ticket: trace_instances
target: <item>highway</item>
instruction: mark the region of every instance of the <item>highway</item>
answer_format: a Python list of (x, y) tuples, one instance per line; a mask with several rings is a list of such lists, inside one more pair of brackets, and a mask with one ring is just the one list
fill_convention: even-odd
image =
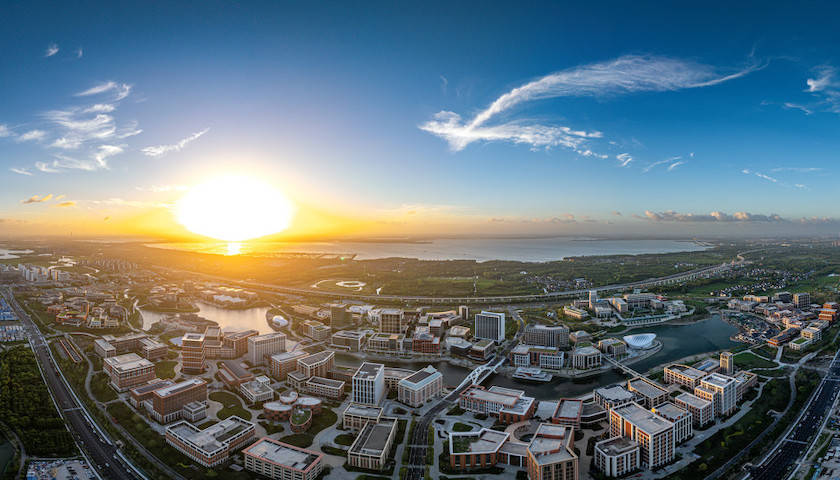
[(46, 340), (31, 318), (19, 305), (13, 295), (11, 288), (3, 288), (3, 294), (23, 324), (37, 361), (54, 400), (70, 431), (79, 446), (83, 449), (95, 470), (103, 479), (128, 480), (143, 478), (134, 467), (123, 463), (119, 449), (108, 439), (98, 433), (98, 429), (85, 413), (84, 406), (79, 403), (60, 374), (53, 360)]
[(785, 478), (788, 471), (807, 449), (812, 438), (817, 434), (836, 399), (840, 390), (840, 350), (834, 356), (828, 371), (801, 414), (792, 427), (759, 466), (752, 469), (749, 477), (758, 480), (771, 480)]

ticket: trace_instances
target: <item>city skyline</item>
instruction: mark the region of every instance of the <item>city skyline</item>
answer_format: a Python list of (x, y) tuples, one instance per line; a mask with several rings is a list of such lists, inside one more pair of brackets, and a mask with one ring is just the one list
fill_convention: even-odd
[[(549, 6), (513, 12), (496, 6), (476, 17), (468, 5), (449, 6), (444, 19), (432, 8), (381, 5), (354, 14), (341, 4), (314, 6), (264, 4), (260, 10), (223, 4), (82, 7), (25, 5), (4, 6), (0, 141), (4, 180), (0, 227), (5, 234), (188, 236), (175, 218), (174, 205), (192, 187), (222, 177), (246, 174), (270, 183), (293, 202), (295, 214), (282, 238), (348, 235), (601, 235), (662, 236), (709, 235), (837, 235), (838, 219), (833, 200), (840, 105), (840, 79), (829, 3), (818, 7), (728, 8), (725, 17), (712, 8), (663, 11), (652, 4), (611, 6), (606, 13), (578, 6)], [(269, 206), (253, 205), (254, 210), (272, 215)], [(102, 21), (82, 21), (96, 11)]]

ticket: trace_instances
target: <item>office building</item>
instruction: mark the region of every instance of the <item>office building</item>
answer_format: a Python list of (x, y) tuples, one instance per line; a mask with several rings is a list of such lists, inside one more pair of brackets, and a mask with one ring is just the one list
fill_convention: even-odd
[(166, 424), (184, 417), (183, 409), (188, 404), (195, 402), (207, 404), (207, 382), (199, 378), (193, 378), (178, 383), (167, 385), (152, 391), (143, 404), (150, 416), (159, 423)]
[(320, 352), (297, 359), (297, 370), (308, 378), (314, 376), (327, 377), (329, 371), (335, 368), (335, 363), (334, 358), (336, 353), (328, 349)]
[(485, 339), (500, 343), (504, 342), (505, 336), (505, 313), (500, 313), (483, 311), (475, 316), (474, 336), (478, 339)]
[(734, 378), (717, 373), (713, 373), (702, 379), (700, 384), (695, 390), (695, 395), (713, 402), (716, 416), (728, 416), (736, 410), (737, 404), (737, 383)]
[(632, 473), (640, 468), (640, 446), (638, 442), (622, 436), (616, 436), (608, 439), (597, 442), (594, 448), (594, 456), (593, 460), (595, 468), (607, 477), (621, 477)]
[(636, 394), (641, 404), (647, 409), (651, 409), (668, 400), (668, 391), (656, 383), (643, 377), (637, 377), (628, 381), (627, 386), (628, 390)]
[(573, 427), (564, 426), (544, 423), (539, 425), (526, 449), (527, 455), (526, 464), (529, 480), (553, 480), (557, 479), (570, 480), (578, 480), (579, 474), (578, 456), (575, 452)]
[(810, 303), (811, 301), (809, 293), (794, 293), (793, 296), (793, 301), (794, 307), (800, 309), (804, 309), (810, 307)]
[(337, 400), (341, 399), (344, 395), (345, 385), (344, 381), (316, 376), (314, 376), (307, 379), (303, 384), (302, 391), (311, 395)]
[(398, 383), (397, 390), (398, 394), (397, 398), (400, 402), (412, 407), (420, 407), (430, 400), (440, 395), (443, 387), (443, 381), (442, 374), (430, 365), (403, 379)]
[(271, 372), (273, 377), (279, 380), (285, 380), (288, 373), (296, 371), (298, 367), (298, 360), (309, 355), (308, 353), (302, 350), (295, 350), (297, 351), (285, 352), (275, 354), (270, 357)]
[(376, 423), (366, 423), (359, 432), (347, 453), (348, 463), (354, 467), (371, 470), (381, 470), (385, 468), (389, 453), (393, 445), (397, 429), (397, 418), (384, 418)]
[(672, 461), (674, 457), (675, 442), (674, 437), (674, 424), (636, 403), (631, 403), (610, 410), (610, 433), (612, 437), (619, 436), (628, 438), (639, 443), (641, 461), (650, 469), (654, 469)]
[(689, 366), (678, 364), (671, 364), (664, 368), (664, 382), (667, 384), (678, 384), (693, 390), (697, 386), (699, 385), (701, 379), (707, 375), (707, 373)]
[(579, 399), (574, 399), (562, 398), (557, 402), (557, 407), (551, 419), (551, 423), (561, 425), (563, 425), (579, 429), (581, 425), (581, 417), (583, 409), (583, 401)]
[(405, 317), (402, 310), (389, 308), (380, 310), (380, 332), (385, 333), (400, 334), (404, 333), (406, 326)]
[(245, 469), (273, 480), (316, 480), (323, 470), (323, 454), (284, 443), (267, 437), (263, 437), (243, 451), (245, 463)]
[(205, 338), (204, 334), (196, 333), (186, 333), (182, 338), (182, 346), (181, 350), (182, 364), (182, 373), (195, 375), (203, 373), (205, 365)]
[(346, 429), (356, 431), (360, 430), (367, 422), (378, 423), (382, 417), (383, 410), (382, 407), (350, 403), (342, 413), (341, 425)]
[(270, 385), (271, 382), (269, 378), (263, 375), (260, 375), (252, 380), (244, 383), (240, 384), (239, 389), (240, 392), (246, 400), (248, 404), (254, 404), (260, 402), (264, 402), (272, 400), (274, 396), (274, 391)]
[(167, 428), (165, 435), (167, 443), (200, 465), (207, 467), (213, 467), (225, 462), (234, 451), (252, 441), (255, 430), (254, 424), (237, 416), (231, 416), (203, 430), (186, 421), (181, 421)]
[(569, 344), (569, 328), (563, 325), (553, 326), (549, 326), (539, 324), (535, 325), (527, 325), (523, 337), (523, 342), (527, 345), (531, 345), (555, 348), (566, 348)]
[(449, 432), (449, 447), (450, 467), (454, 469), (465, 470), (492, 467), (499, 461), (500, 451), (509, 439), (510, 434), (485, 428), (480, 430), (468, 432)]
[(262, 365), (266, 365), (271, 355), (286, 351), (286, 335), (279, 332), (276, 332), (267, 334), (247, 337), (247, 360), (253, 366)]
[(692, 420), (692, 416), (690, 412), (670, 402), (666, 402), (661, 404), (653, 409), (653, 412), (674, 424), (674, 438), (675, 444), (679, 444), (691, 437), (693, 435)]
[(682, 393), (674, 399), (676, 405), (684, 409), (690, 413), (692, 417), (692, 422), (694, 426), (702, 427), (714, 421), (715, 416), (714, 403), (691, 394), (687, 393)]
[(142, 384), (149, 382), (155, 378), (155, 367), (153, 363), (146, 359), (142, 358), (134, 353), (129, 353), (103, 359), (103, 370), (110, 376), (110, 383), (114, 389), (121, 392)]
[(339, 331), (333, 334), (331, 338), (331, 346), (355, 352), (362, 350), (363, 343), (365, 336), (365, 334), (361, 332), (343, 330), (345, 331)]
[(581, 370), (587, 370), (601, 367), (602, 361), (601, 351), (592, 346), (576, 347), (570, 355), (570, 364), (573, 368)]
[(352, 402), (364, 405), (380, 405), (386, 393), (384, 365), (367, 362), (363, 362), (353, 375), (352, 384)]
[(720, 367), (720, 372), (725, 375), (731, 376), (735, 372), (734, 358), (733, 353), (726, 351), (720, 353), (719, 359)]

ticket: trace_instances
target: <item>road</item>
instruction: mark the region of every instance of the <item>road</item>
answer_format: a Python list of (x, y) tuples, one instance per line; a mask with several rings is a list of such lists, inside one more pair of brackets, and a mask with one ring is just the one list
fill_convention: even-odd
[(47, 341), (28, 314), (20, 307), (9, 288), (3, 288), (3, 294), (23, 324), (37, 361), (54, 400), (64, 418), (69, 430), (92, 463), (93, 467), (103, 479), (131, 480), (143, 477), (134, 473), (137, 469), (123, 463), (117, 447), (99, 435), (95, 426), (89, 421), (85, 411), (59, 373), (58, 368), (52, 359)]
[(807, 449), (812, 438), (817, 434), (823, 423), (824, 418), (828, 414), (840, 391), (840, 350), (835, 355), (828, 370), (828, 374), (824, 377), (800, 416), (782, 440), (759, 465), (750, 471), (750, 478), (758, 480), (768, 480), (785, 478), (787, 472)]

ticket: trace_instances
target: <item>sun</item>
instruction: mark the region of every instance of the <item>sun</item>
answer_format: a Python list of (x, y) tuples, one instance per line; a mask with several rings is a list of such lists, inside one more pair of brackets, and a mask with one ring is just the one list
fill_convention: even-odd
[(191, 188), (176, 204), (176, 220), (193, 233), (228, 242), (238, 242), (284, 231), (289, 227), (293, 216), (293, 207), (291, 203), (280, 190), (259, 180), (247, 176), (230, 175), (216, 178)]

